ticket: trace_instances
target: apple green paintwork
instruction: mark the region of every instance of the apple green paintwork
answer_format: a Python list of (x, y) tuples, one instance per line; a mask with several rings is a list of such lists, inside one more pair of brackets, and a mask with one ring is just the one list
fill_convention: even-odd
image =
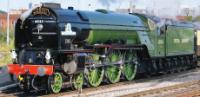
[(166, 33), (166, 55), (170, 56), (173, 55), (187, 54), (191, 54), (194, 53), (194, 33), (192, 28), (180, 27), (168, 26), (168, 29)]
[(91, 30), (89, 35), (86, 41), (92, 44), (94, 44), (100, 42), (105, 42), (111, 40), (111, 41), (118, 40), (124, 40), (129, 44), (135, 44), (137, 43), (137, 39), (138, 37), (136, 32), (134, 31), (122, 31), (118, 30), (120, 31), (103, 30)]
[[(142, 28), (140, 23), (140, 27), (135, 27), (138, 25), (128, 26), (115, 26), (105, 25), (101, 25), (101, 29), (100, 26), (91, 24), (92, 31), (91, 29), (86, 40), (89, 44), (104, 43), (108, 41), (123, 40), (128, 44), (143, 44), (147, 46), (149, 55), (152, 57), (156, 57), (171, 56), (175, 55), (192, 54), (194, 53), (194, 32), (192, 27), (182, 23), (176, 25), (172, 24), (167, 24), (167, 23), (161, 26), (158, 26), (154, 21), (147, 17), (143, 15), (136, 14), (139, 18), (140, 16), (140, 21), (142, 21), (142, 25), (143, 27)], [(165, 32), (161, 32), (162, 27), (166, 26)]]
[[(152, 20), (144, 16), (141, 16), (142, 20), (143, 20), (145, 25), (148, 25), (149, 31), (146, 32), (146, 34), (140, 35), (142, 36), (138, 39), (141, 40), (147, 40), (143, 38), (147, 35), (149, 39), (149, 40), (146, 41), (150, 43), (146, 44), (147, 48), (148, 46), (148, 50), (151, 57), (155, 57), (170, 56), (179, 55), (190, 54), (194, 54), (194, 34), (193, 26), (189, 23), (180, 23), (180, 22), (172, 24), (167, 24), (167, 23), (161, 26), (159, 26), (154, 23), (153, 24), (148, 21), (150, 21)], [(161, 32), (161, 28), (164, 27), (164, 25), (166, 29), (162, 34)], [(139, 42), (142, 43), (142, 41)], [(140, 36), (139, 34), (137, 35)]]

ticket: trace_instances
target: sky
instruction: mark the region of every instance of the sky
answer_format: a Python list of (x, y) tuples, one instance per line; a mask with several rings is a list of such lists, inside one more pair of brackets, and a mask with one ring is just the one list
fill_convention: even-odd
[[(130, 0), (0, 0), (0, 10), (8, 11), (7, 10), (7, 2), (9, 1), (10, 10), (11, 9), (21, 9), (28, 8), (28, 6), (30, 2), (34, 4), (42, 2), (52, 2), (61, 3), (61, 5), (63, 8), (67, 8), (68, 6), (72, 6), (76, 9), (81, 10), (88, 10), (103, 9), (107, 9), (115, 11), (116, 9), (121, 8), (128, 8), (130, 5)], [(137, 8), (150, 9), (154, 9), (156, 13), (166, 15), (171, 15), (179, 13), (178, 10), (178, 9), (187, 7), (195, 9), (200, 9), (200, 0), (132, 0), (132, 4), (137, 6), (135, 7)], [(199, 11), (200, 13), (200, 10)]]

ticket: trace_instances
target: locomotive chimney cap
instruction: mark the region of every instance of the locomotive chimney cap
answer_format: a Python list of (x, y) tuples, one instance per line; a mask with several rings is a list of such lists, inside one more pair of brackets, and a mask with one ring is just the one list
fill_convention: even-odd
[(61, 4), (57, 3), (50, 3), (46, 2), (41, 4), (43, 5), (41, 6), (52, 8), (61, 8)]
[(68, 9), (70, 10), (74, 10), (74, 7), (69, 6)]

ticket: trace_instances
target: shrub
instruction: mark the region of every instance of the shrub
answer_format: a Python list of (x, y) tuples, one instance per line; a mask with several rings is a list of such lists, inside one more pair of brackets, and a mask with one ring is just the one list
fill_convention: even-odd
[(14, 48), (14, 34), (12, 30), (11, 31), (9, 35), (10, 41), (9, 45), (6, 44), (6, 35), (7, 37), (6, 29), (0, 29), (1, 33), (0, 31), (0, 55), (1, 53), (0, 62), (0, 66), (3, 65), (10, 63), (11, 63), (10, 52), (10, 50)]

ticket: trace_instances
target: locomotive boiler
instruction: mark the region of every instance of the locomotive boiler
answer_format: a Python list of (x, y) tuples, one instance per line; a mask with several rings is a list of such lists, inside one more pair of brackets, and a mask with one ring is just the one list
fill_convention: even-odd
[(12, 53), (13, 64), (9, 64), (8, 67), (10, 73), (16, 75), (19, 81), (21, 88), (26, 91), (30, 91), (32, 89), (38, 90), (43, 89), (53, 93), (57, 93), (65, 86), (71, 86), (75, 89), (80, 89), (85, 84), (92, 87), (97, 87), (104, 81), (110, 83), (114, 83), (119, 82), (122, 77), (128, 80), (133, 80), (137, 74), (142, 73), (148, 74), (163, 73), (171, 73), (176, 72), (194, 67), (196, 62), (193, 26), (191, 24), (168, 20), (164, 21), (158, 18), (145, 15), (132, 13), (133, 14), (124, 14), (103, 10), (96, 10), (95, 12), (72, 10), (74, 9), (65, 9), (57, 7), (50, 7), (43, 5), (26, 12), (17, 20), (15, 28), (15, 48)]

